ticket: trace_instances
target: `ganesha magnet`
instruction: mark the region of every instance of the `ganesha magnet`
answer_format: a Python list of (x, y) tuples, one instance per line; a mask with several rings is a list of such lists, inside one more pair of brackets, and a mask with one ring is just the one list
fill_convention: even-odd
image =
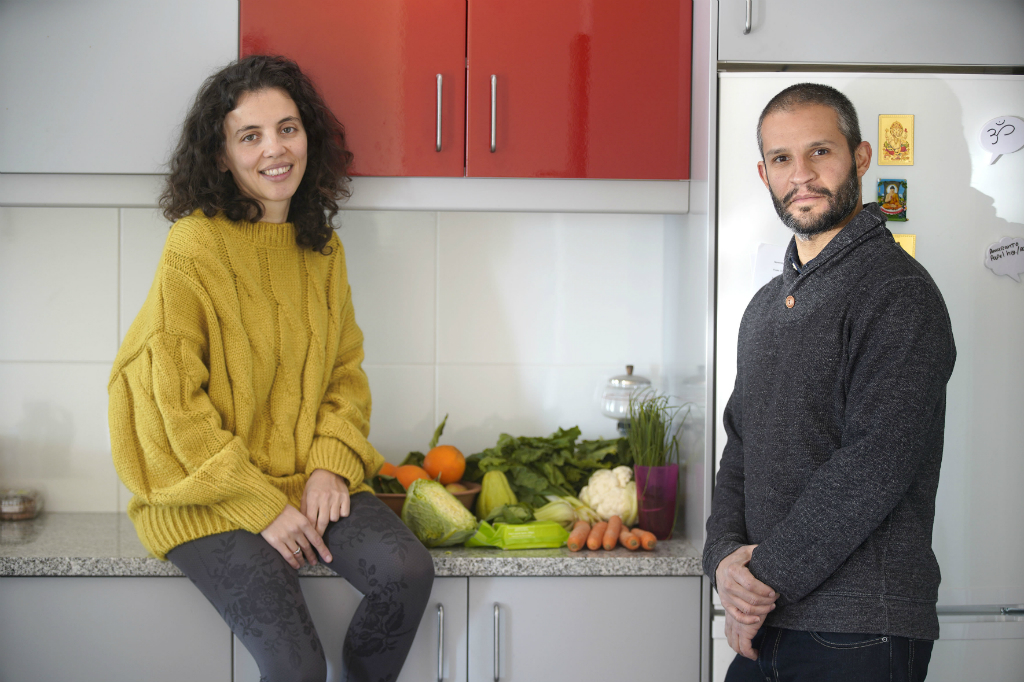
[(914, 115), (879, 115), (878, 165), (914, 165)]

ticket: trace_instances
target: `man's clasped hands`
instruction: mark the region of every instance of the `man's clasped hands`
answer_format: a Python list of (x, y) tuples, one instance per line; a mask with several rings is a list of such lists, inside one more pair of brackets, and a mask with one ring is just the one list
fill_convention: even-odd
[(725, 611), (725, 633), (729, 646), (739, 654), (752, 660), (756, 660), (758, 652), (752, 647), (752, 640), (764, 622), (766, 615), (775, 608), (778, 593), (770, 587), (755, 578), (748, 567), (755, 545), (744, 545), (722, 560), (716, 570), (717, 589)]

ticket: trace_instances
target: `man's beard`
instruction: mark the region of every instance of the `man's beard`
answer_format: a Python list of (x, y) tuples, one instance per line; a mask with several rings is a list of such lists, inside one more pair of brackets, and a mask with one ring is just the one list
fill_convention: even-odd
[(827, 210), (810, 223), (801, 223), (793, 213), (785, 208), (800, 189), (793, 189), (781, 200), (770, 190), (770, 194), (776, 211), (783, 223), (793, 230), (797, 237), (805, 241), (816, 235), (826, 232), (834, 228), (856, 209), (861, 199), (856, 164), (853, 163), (848, 176), (835, 193), (824, 187), (808, 185), (801, 190), (826, 197), (829, 201)]

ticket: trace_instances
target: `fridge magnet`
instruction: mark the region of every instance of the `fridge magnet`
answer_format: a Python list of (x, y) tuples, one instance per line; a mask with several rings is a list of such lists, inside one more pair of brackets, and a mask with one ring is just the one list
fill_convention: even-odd
[(914, 115), (879, 115), (879, 128), (878, 161), (879, 165), (914, 165)]
[(996, 274), (1009, 276), (1019, 283), (1021, 273), (1024, 273), (1024, 238), (1017, 238), (1007, 237), (996, 243), (990, 244), (986, 249), (984, 259), (984, 265)]
[(877, 196), (880, 209), (889, 221), (907, 221), (907, 181), (903, 179), (879, 179), (877, 187)]
[(893, 236), (896, 242), (912, 257), (916, 258), (916, 235), (912, 234), (895, 234), (894, 232)]
[(980, 139), (982, 148), (991, 154), (989, 163), (993, 164), (1001, 155), (1013, 153), (1024, 147), (1024, 119), (1012, 116), (1002, 116), (989, 120), (982, 128)]

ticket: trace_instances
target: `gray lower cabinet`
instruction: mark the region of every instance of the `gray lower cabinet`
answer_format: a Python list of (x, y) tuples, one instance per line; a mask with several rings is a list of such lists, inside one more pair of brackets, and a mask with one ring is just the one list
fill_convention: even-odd
[(563, 682), (567, 680), (698, 680), (700, 676), (700, 577), (633, 577), (511, 578), (469, 578), (469, 677), (474, 682)]
[(190, 582), (181, 578), (0, 577), (0, 681), (57, 682), (77, 680), (177, 682), (223, 682), (231, 678), (231, 633), (214, 609)]
[[(413, 647), (397, 682), (419, 682), (439, 680), (446, 682), (466, 682), (467, 610), (467, 578), (436, 578), (426, 612), (420, 624)], [(363, 596), (346, 581), (338, 578), (309, 577), (300, 579), (300, 584), (327, 658), (328, 670), (328, 682), (336, 682), (341, 679), (341, 651), (347, 627)], [(256, 682), (261, 678), (255, 661), (237, 638), (232, 638), (234, 654), (234, 682)], [(438, 676), (439, 654), (442, 668), (442, 676)]]
[[(414, 644), (398, 682), (456, 682), (596, 680), (698, 680), (700, 669), (700, 577), (593, 577), (497, 578), (437, 578)], [(260, 677), (254, 661), (199, 591), (184, 578), (81, 577), (4, 577), (0, 583), (0, 680), (59, 682), (63, 680), (227, 682), (256, 682)], [(362, 596), (343, 579), (310, 577), (299, 579), (328, 660), (329, 682), (341, 679), (341, 650), (347, 626)]]

